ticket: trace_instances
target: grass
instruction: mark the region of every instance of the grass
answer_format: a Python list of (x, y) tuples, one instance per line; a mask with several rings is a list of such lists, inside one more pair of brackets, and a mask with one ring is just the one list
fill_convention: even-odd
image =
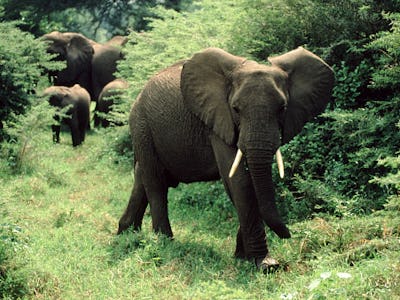
[(368, 216), (337, 219), (328, 216), (290, 225), (293, 236), (291, 240), (281, 240), (269, 232), (268, 237), (271, 252), (285, 267), (273, 274), (265, 275), (257, 271), (252, 263), (233, 259), (237, 221), (233, 208), (221, 193), (221, 185), (215, 184), (182, 185), (170, 192), (170, 218), (175, 237), (173, 241), (151, 232), (151, 220), (148, 211), (145, 216), (143, 230), (138, 233), (128, 232), (119, 236), (115, 235), (119, 218), (127, 203), (133, 180), (128, 162), (116, 164), (116, 155), (107, 147), (111, 137), (104, 131), (91, 133), (82, 147), (72, 149), (69, 134), (63, 132), (61, 145), (52, 145), (50, 131), (39, 131), (36, 141), (26, 150), (24, 163), (30, 165), (23, 172), (12, 174), (6, 170), (7, 161), (0, 159), (0, 247), (0, 295), (6, 299), (24, 298), (29, 299), (400, 299), (400, 217), (397, 211), (380, 211)]

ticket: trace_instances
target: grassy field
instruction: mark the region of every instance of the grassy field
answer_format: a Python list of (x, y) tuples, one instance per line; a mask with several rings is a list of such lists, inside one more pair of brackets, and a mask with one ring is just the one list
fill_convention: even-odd
[[(4, 171), (7, 161), (1, 160), (0, 191), (0, 241), (3, 249), (0, 253), (0, 295), (7, 299), (21, 298), (32, 299), (400, 299), (400, 217), (397, 211), (382, 211), (368, 216), (339, 219), (327, 217), (289, 225), (294, 238), (282, 241), (273, 234), (268, 235), (271, 253), (283, 264), (283, 268), (274, 274), (265, 275), (257, 271), (252, 263), (233, 259), (236, 232), (238, 224), (233, 208), (221, 194), (221, 187), (218, 183), (186, 185), (170, 191), (170, 218), (175, 237), (173, 241), (151, 233), (150, 212), (146, 213), (142, 232), (116, 235), (119, 218), (127, 203), (133, 180), (130, 166), (125, 163), (115, 164), (115, 157), (108, 149), (107, 142), (110, 138), (102, 132), (92, 132), (83, 146), (72, 149), (69, 133), (63, 133), (61, 145), (52, 145), (50, 131), (37, 133), (39, 143), (31, 143), (24, 151), (25, 172), (13, 174)], [(216, 194), (219, 201), (210, 201)]]

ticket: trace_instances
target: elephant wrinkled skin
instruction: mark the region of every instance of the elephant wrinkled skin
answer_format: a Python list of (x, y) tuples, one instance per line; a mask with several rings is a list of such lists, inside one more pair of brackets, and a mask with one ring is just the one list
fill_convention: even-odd
[[(333, 70), (317, 56), (301, 47), (282, 55), (268, 59), (271, 65), (266, 65), (232, 55), (218, 48), (209, 48), (162, 71), (150, 79), (132, 107), (129, 121), (135, 156), (134, 160), (135, 180), (127, 208), (120, 219), (118, 233), (122, 232), (132, 225), (137, 230), (141, 228), (143, 216), (148, 203), (150, 204), (153, 229), (172, 238), (172, 232), (168, 216), (167, 199), (167, 187), (175, 187), (178, 183), (222, 179), (226, 190), (237, 211), (240, 225), (238, 230), (235, 257), (254, 260), (259, 268), (267, 271), (279, 263), (268, 255), (264, 222), (281, 238), (290, 238), (290, 232), (279, 216), (275, 203), (271, 167), (274, 154), (281, 145), (288, 142), (300, 132), (305, 123), (323, 111), (330, 100), (334, 81)], [(235, 174), (230, 179), (228, 175), (238, 149), (244, 154)]]
[[(80, 145), (84, 140), (87, 127), (88, 128), (90, 117), (90, 96), (88, 92), (78, 84), (76, 84), (72, 87), (58, 86), (51, 86), (44, 91), (44, 96), (49, 96), (49, 102), (51, 105), (61, 109), (65, 108), (67, 117), (60, 119), (59, 115), (54, 115), (54, 119), (59, 122), (62, 122), (68, 125), (71, 131), (72, 143), (74, 147)], [(53, 135), (53, 140), (55, 143), (59, 143), (60, 128), (60, 124), (52, 125)]]

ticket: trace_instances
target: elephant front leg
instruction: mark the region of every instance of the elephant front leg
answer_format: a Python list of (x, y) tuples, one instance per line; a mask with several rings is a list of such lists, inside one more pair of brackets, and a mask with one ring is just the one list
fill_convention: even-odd
[(55, 143), (59, 143), (60, 141), (60, 134), (61, 126), (59, 125), (52, 125), (52, 130), (53, 142)]
[(53, 116), (53, 117), (55, 124), (54, 124), (51, 126), (52, 130), (52, 135), (54, 144), (55, 143), (59, 143), (60, 141), (60, 133), (61, 127), (60, 122), (60, 118), (57, 114)]
[(72, 143), (74, 147), (75, 147), (81, 144), (83, 140), (82, 141), (82, 136), (80, 131), (78, 122), (77, 118), (72, 118), (72, 119), (68, 121), (69, 126), (71, 131)]
[(240, 224), (237, 236), (237, 241), (235, 253), (235, 257), (241, 258), (253, 261), (259, 269), (271, 271), (271, 265), (276, 266), (278, 262), (270, 257), (267, 246), (264, 224), (261, 218), (255, 193), (250, 175), (246, 169), (243, 160), (239, 165), (234, 177), (230, 178), (228, 175), (237, 150), (226, 145), (222, 140), (215, 136), (211, 136), (211, 141), (218, 166), (224, 185), (234, 204), (237, 211)]

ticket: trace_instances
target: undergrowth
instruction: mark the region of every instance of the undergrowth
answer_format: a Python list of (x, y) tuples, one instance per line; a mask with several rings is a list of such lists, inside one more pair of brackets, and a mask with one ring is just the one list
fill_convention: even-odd
[(293, 238), (283, 241), (268, 231), (268, 242), (271, 254), (282, 263), (282, 268), (273, 274), (265, 275), (257, 271), (252, 262), (238, 260), (233, 257), (238, 222), (234, 208), (226, 196), (220, 182), (183, 185), (169, 191), (170, 220), (174, 234), (174, 240), (152, 233), (150, 213), (146, 212), (141, 233), (129, 231), (121, 235), (116, 235), (118, 220), (127, 203), (133, 180), (130, 167), (117, 160), (113, 151), (103, 151), (110, 138), (103, 130), (90, 133), (85, 143), (76, 149), (71, 148), (68, 131), (63, 133), (61, 145), (52, 145), (50, 128), (41, 131), (29, 147), (35, 154), (29, 171), (17, 174), (4, 172), (0, 178), (1, 204), (0, 293), (4, 299), (129, 299), (163, 298), (167, 299), (394, 299), (400, 296), (400, 226), (400, 218), (397, 211), (391, 207), (367, 216), (336, 216), (323, 214), (310, 220), (289, 224)]

